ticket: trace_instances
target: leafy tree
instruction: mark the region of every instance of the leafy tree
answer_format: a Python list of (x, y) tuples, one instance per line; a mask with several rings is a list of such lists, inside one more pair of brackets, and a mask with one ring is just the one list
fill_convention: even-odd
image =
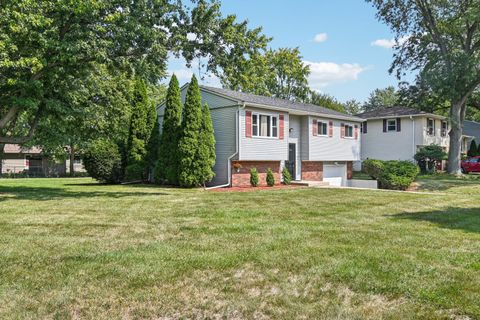
[(154, 119), (156, 120), (153, 127), (148, 143), (147, 148), (147, 155), (146, 159), (147, 169), (150, 181), (154, 180), (153, 175), (155, 172), (155, 168), (159, 158), (159, 150), (161, 143), (160, 128), (158, 120), (156, 116), (156, 108), (154, 108), (155, 112)]
[(309, 67), (304, 64), (302, 57), (298, 48), (281, 48), (277, 50), (268, 49), (264, 54), (258, 53), (251, 56), (244, 64), (225, 69), (221, 76), (222, 84), (226, 87), (235, 90), (296, 101), (305, 101), (310, 91), (307, 78), (310, 73)]
[[(167, 54), (181, 55), (190, 63), (194, 57), (206, 57), (208, 70), (216, 73), (249, 59), (249, 53), (254, 53), (265, 47), (269, 39), (262, 35), (260, 27), (251, 31), (245, 22), (238, 23), (235, 16), (222, 17), (218, 1), (194, 0), (192, 10), (179, 0), (142, 1), (120, 0), (116, 1), (102, 0), (43, 0), (4, 0), (0, 5), (0, 122), (0, 143), (24, 143), (32, 139), (41, 122), (55, 122), (58, 126), (66, 118), (81, 119), (84, 113), (72, 109), (72, 105), (63, 98), (72, 94), (92, 97), (98, 94), (98, 88), (83, 85), (100, 66), (111, 75), (121, 72), (137, 75), (150, 84), (155, 84), (166, 75)], [(90, 103), (96, 104), (100, 114), (106, 105), (94, 99)], [(85, 104), (75, 104), (75, 108), (82, 108)]]
[(383, 89), (376, 89), (372, 92), (367, 100), (363, 106), (364, 111), (370, 111), (382, 108), (396, 106), (399, 101), (399, 95), (393, 86), (388, 87)]
[(344, 103), (344, 109), (347, 114), (354, 115), (361, 113), (363, 109), (362, 106), (362, 104), (358, 101), (354, 99), (351, 99)]
[(200, 169), (201, 181), (204, 186), (206, 182), (210, 182), (213, 178), (215, 174), (213, 171), (213, 167), (215, 164), (216, 159), (215, 148), (215, 141), (214, 130), (209, 108), (207, 104), (205, 104), (202, 109), (202, 126), (200, 134), (199, 147), (199, 155), (200, 157), (199, 162), (201, 167)]
[(117, 145), (113, 142), (105, 139), (99, 139), (94, 141), (86, 148), (83, 159), (85, 167), (91, 177), (100, 181), (110, 183), (116, 183), (120, 182), (122, 174), (121, 173), (121, 155)]
[(472, 94), (480, 88), (480, 0), (460, 1), (428, 0), (407, 0), (403, 1), (389, 0), (369, 0), (378, 11), (377, 17), (389, 26), (395, 32), (397, 40), (402, 38), (406, 41), (398, 41), (394, 47), (395, 51), (394, 58), (390, 71), (396, 71), (398, 79), (408, 70), (419, 70), (415, 83), (419, 86), (423, 85), (428, 88), (449, 105), (449, 117), (451, 122), (450, 141), (448, 160), (448, 172), (454, 174), (460, 174), (461, 147), (463, 124), (467, 111), (468, 101)]
[(202, 108), (200, 91), (196, 77), (194, 75), (187, 90), (183, 111), (183, 116), (182, 120), (181, 133), (178, 148), (179, 155), (178, 159), (179, 163), (179, 182), (181, 186), (188, 187), (199, 186), (203, 183), (202, 178), (202, 164), (200, 154), (200, 149), (201, 137), (200, 133), (202, 129)]
[(154, 126), (154, 121), (156, 120), (156, 116), (152, 113), (156, 113), (154, 109), (152, 112), (152, 106), (147, 93), (147, 87), (144, 81), (138, 78), (135, 82), (132, 103), (132, 113), (130, 121), (129, 132), (127, 140), (125, 153), (126, 159), (126, 175), (129, 180), (144, 178), (144, 174), (146, 171), (146, 167), (147, 145)]
[(467, 153), (467, 156), (471, 157), (476, 156), (480, 153), (478, 153), (478, 148), (475, 140), (472, 140), (471, 144), (470, 145), (469, 149)]
[(307, 101), (309, 103), (323, 107), (341, 112), (345, 112), (345, 106), (334, 98), (334, 97), (327, 94), (322, 94), (311, 90), (309, 98)]
[(425, 146), (421, 147), (415, 155), (414, 158), (418, 163), (420, 167), (423, 172), (430, 172), (436, 169), (436, 164), (447, 158), (447, 155), (441, 146), (432, 144), (434, 145)]
[(179, 168), (179, 157), (180, 157), (178, 149), (181, 134), (182, 116), (182, 107), (180, 87), (177, 79), (175, 75), (173, 75), (170, 81), (165, 102), (165, 110), (163, 120), (163, 126), (160, 146), (159, 149), (159, 160), (157, 166), (158, 171), (156, 174), (158, 182), (165, 179), (171, 184), (178, 184)]

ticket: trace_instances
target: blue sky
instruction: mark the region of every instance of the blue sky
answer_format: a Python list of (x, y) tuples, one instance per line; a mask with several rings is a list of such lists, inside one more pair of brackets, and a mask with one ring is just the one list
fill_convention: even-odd
[[(288, 47), (299, 47), (304, 59), (310, 66), (312, 73), (309, 80), (310, 85), (313, 89), (333, 95), (342, 102), (353, 98), (363, 102), (372, 90), (392, 85), (396, 86), (398, 82), (394, 76), (388, 74), (393, 52), (391, 48), (393, 36), (387, 26), (376, 20), (375, 11), (369, 4), (361, 0), (298, 0), (294, 1), (276, 0), (222, 0), (222, 10), (223, 14), (236, 14), (239, 20), (248, 20), (251, 28), (261, 26), (265, 35), (272, 37), (271, 48)], [(176, 73), (182, 84), (188, 81), (193, 70), (188, 70), (181, 61), (171, 60), (168, 71)], [(219, 86), (218, 79), (205, 79), (204, 84)]]

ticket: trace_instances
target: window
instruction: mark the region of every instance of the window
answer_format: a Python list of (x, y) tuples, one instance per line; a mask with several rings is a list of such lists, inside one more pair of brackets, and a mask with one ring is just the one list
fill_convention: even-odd
[(392, 131), (396, 131), (397, 129), (397, 123), (396, 119), (388, 119), (387, 122), (387, 130), (388, 132)]
[(345, 130), (345, 137), (349, 138), (353, 138), (354, 132), (353, 126), (351, 125), (346, 125), (344, 126)]
[(441, 134), (442, 137), (446, 137), (448, 132), (448, 123), (446, 121), (442, 121)]
[(252, 116), (252, 136), (257, 137), (278, 137), (278, 117), (276, 116), (262, 114), (254, 113)]
[(77, 157), (75, 157), (74, 160), (74, 164), (82, 164), (81, 158)]
[(329, 135), (328, 134), (328, 124), (325, 122), (318, 121), (317, 124), (317, 131), (318, 135), (325, 136)]
[(427, 121), (427, 134), (430, 135), (434, 135), (434, 120), (430, 118), (428, 118)]

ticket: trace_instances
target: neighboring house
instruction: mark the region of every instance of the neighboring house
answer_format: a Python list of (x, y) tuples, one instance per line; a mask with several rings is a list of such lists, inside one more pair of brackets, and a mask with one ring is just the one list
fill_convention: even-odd
[[(250, 168), (258, 168), (261, 183), (265, 184), (266, 169), (271, 168), (274, 173), (276, 182), (280, 184), (282, 168), (286, 166), (291, 173), (294, 180), (326, 181), (333, 185), (348, 185), (347, 179), (351, 179), (353, 161), (360, 160), (360, 125), (362, 119), (318, 106), (217, 88), (200, 86), (202, 101), (209, 104), (215, 133), (216, 145), (216, 163), (214, 167), (215, 177), (210, 185), (241, 186), (250, 186)], [(161, 127), (165, 106), (161, 104), (157, 110)], [(184, 102), (188, 84), (182, 87), (182, 99)]]
[[(22, 148), (21, 146), (13, 144), (6, 144), (1, 158), (2, 163), (1, 168), (1, 173), (17, 173), (26, 172), (32, 176), (62, 176), (69, 173), (69, 164), (70, 160), (62, 161), (53, 161), (44, 156), (41, 149), (37, 147), (27, 148)], [(80, 159), (76, 159), (74, 163), (74, 168), (75, 172), (86, 172)]]
[[(369, 159), (390, 160), (405, 160), (414, 161), (414, 156), (420, 147), (435, 144), (443, 147), (445, 151), (448, 151), (449, 143), (449, 124), (446, 117), (441, 116), (411, 108), (398, 106), (379, 109), (363, 113), (357, 115), (365, 120), (362, 125), (362, 145), (361, 160)], [(462, 154), (467, 151), (468, 142), (472, 140), (470, 137), (464, 135), (462, 143)], [(360, 169), (359, 163), (355, 163), (355, 170)]]
[(476, 141), (477, 145), (480, 144), (480, 123), (474, 121), (470, 121), (466, 120), (465, 122), (464, 120), (464, 126), (463, 131), (464, 135), (469, 136), (474, 140)]

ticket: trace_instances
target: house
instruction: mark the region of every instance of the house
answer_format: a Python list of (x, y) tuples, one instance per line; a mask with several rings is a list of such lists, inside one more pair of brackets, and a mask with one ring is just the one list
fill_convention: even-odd
[[(414, 161), (414, 156), (420, 147), (435, 144), (443, 147), (445, 151), (448, 151), (449, 145), (449, 124), (446, 117), (422, 111), (417, 109), (399, 106), (383, 108), (359, 114), (357, 116), (364, 119), (361, 129), (362, 142), (361, 155), (361, 160), (369, 159), (390, 160), (405, 160)], [(467, 136), (463, 136), (462, 152), (466, 152), (471, 138)], [(355, 163), (355, 170), (360, 169), (360, 163)]]
[[(277, 183), (281, 182), (281, 171), (285, 166), (291, 172), (293, 180), (324, 181), (333, 185), (346, 186), (351, 178), (353, 162), (360, 160), (360, 124), (363, 119), (318, 106), (212, 87), (201, 86), (200, 89), (203, 103), (208, 103), (215, 132), (216, 146), (216, 163), (214, 167), (215, 177), (211, 183), (212, 186), (250, 186), (250, 168), (256, 168), (259, 172), (260, 182), (265, 185), (265, 177), (268, 167), (273, 171)], [(161, 128), (165, 105), (160, 105), (157, 110)], [(181, 87), (182, 100), (184, 101), (188, 85)]]
[[(472, 139), (476, 141), (477, 145), (480, 144), (480, 123), (473, 121), (464, 120), (464, 126), (463, 131), (464, 135), (471, 137)], [(469, 144), (468, 147), (470, 146)]]
[[(39, 147), (23, 148), (19, 145), (13, 144), (6, 144), (1, 155), (1, 168), (0, 173), (4, 174), (13, 173), (21, 173), (25, 172), (32, 176), (63, 176), (69, 173), (69, 159), (62, 161), (54, 161), (44, 155)], [(74, 167), (75, 172), (86, 172), (80, 158), (75, 158)]]

